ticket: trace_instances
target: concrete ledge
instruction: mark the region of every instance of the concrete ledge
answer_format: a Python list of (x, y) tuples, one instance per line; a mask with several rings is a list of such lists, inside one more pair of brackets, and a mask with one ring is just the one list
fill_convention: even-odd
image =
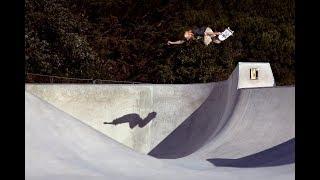
[[(239, 62), (238, 67), (237, 65), (238, 73), (238, 89), (247, 88), (269, 87), (271, 87), (275, 86), (275, 82), (273, 74), (269, 63), (261, 63), (243, 62)], [(250, 79), (250, 69), (253, 68), (257, 69), (258, 73), (258, 77), (254, 80)]]

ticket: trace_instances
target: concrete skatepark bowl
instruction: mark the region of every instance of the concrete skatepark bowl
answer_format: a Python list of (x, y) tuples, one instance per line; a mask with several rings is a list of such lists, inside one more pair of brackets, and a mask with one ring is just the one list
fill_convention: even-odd
[[(266, 63), (239, 63), (227, 81), (202, 84), (188, 84), (180, 85), (158, 84), (121, 84), (97, 85), (65, 84), (26, 84), (25, 101), (25, 108), (26, 123), (25, 127), (26, 179), (34, 180), (47, 179), (85, 180), (126, 179), (227, 179), (276, 179), (287, 180), (295, 178), (295, 151), (294, 147), (295, 141), (295, 87), (279, 87), (275, 85), (270, 65)], [(258, 69), (259, 75), (256, 80), (250, 80), (250, 68)], [(104, 123), (113, 121), (116, 125)]]

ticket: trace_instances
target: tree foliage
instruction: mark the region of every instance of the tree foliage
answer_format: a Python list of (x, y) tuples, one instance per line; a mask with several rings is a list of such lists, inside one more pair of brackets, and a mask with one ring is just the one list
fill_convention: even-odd
[[(157, 83), (194, 83), (224, 80), (228, 77), (239, 61), (245, 61), (270, 62), (278, 85), (290, 85), (295, 83), (294, 54), (295, 47), (294, 16), (295, 8), (293, 0), (262, 0), (258, 1), (248, 0), (217, 0), (211, 1), (195, 0), (47, 0), (26, 0), (25, 27), (25, 44), (26, 66), (27, 72), (70, 77), (121, 80)], [(166, 41), (171, 40), (178, 40), (183, 32), (192, 26), (208, 26), (217, 31), (222, 31), (228, 26), (235, 31), (234, 35), (219, 45), (212, 44), (205, 47), (200, 41), (188, 42), (179, 46), (167, 46)]]

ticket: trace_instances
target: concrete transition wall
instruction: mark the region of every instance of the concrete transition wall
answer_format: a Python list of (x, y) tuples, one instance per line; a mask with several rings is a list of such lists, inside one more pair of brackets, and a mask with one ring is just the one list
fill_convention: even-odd
[[(184, 152), (180, 152), (173, 148), (170, 149), (180, 155), (178, 156), (169, 153), (162, 156), (174, 158), (182, 157), (194, 152), (213, 138), (221, 131), (226, 131), (226, 124), (233, 124), (229, 121), (230, 117), (235, 116), (233, 112), (242, 102), (238, 102), (239, 97), (244, 96), (240, 89), (263, 87), (270, 87), (274, 86), (274, 81), (271, 69), (269, 63), (239, 63), (235, 70), (226, 81), (202, 84), (171, 85), (167, 84), (136, 85), (94, 85), (72, 84), (26, 84), (26, 91), (30, 92), (83, 122), (106, 135), (138, 152), (145, 154), (156, 151), (163, 143), (171, 144), (167, 141), (171, 137), (174, 143), (177, 139), (181, 142), (185, 142), (185, 145), (177, 144)], [(143, 127), (135, 126), (134, 128), (130, 128), (128, 123), (118, 124), (119, 125), (102, 124), (105, 122), (110, 122), (125, 115), (136, 113), (143, 119), (151, 112), (156, 112), (156, 117)], [(249, 68), (257, 68), (259, 72), (259, 80), (249, 80)], [(181, 137), (177, 137), (174, 132), (178, 130), (194, 138)], [(179, 130), (179, 126), (189, 126), (191, 122), (195, 128), (191, 129), (187, 132), (185, 127), (184, 130)], [(190, 150), (186, 151), (184, 146), (188, 146)], [(203, 131), (203, 127), (207, 127), (207, 131)], [(158, 149), (161, 153), (165, 153), (165, 151)], [(264, 147), (272, 146), (270, 143)], [(281, 140), (286, 140), (289, 138), (285, 138)], [(249, 153), (243, 153), (244, 156)]]
[[(39, 85), (35, 84), (26, 84), (26, 90), (39, 97), (101, 132), (127, 146), (132, 148), (141, 153), (147, 153), (167, 136), (195, 110), (201, 105), (203, 101), (207, 98), (215, 84), (181, 85), (79, 85), (43, 84)], [(151, 112), (156, 112), (157, 114), (155, 118), (143, 128), (137, 126), (131, 129), (127, 123), (115, 125), (102, 124), (104, 122), (109, 122), (124, 115), (134, 113), (138, 114), (143, 118), (147, 116)]]
[[(239, 63), (228, 79), (220, 82), (201, 84), (169, 85), (162, 84), (122, 85), (44, 84), (26, 84), (25, 103), (26, 112), (25, 141), (25, 154), (26, 180), (55, 179), (67, 180), (140, 179), (177, 179), (181, 180), (208, 179), (232, 180), (230, 179), (265, 180), (273, 179), (282, 180), (294, 180), (294, 176), (295, 100), (295, 87), (276, 87), (269, 63)], [(251, 67), (258, 71), (258, 79), (250, 80), (250, 72)]]
[(130, 179), (139, 180), (161, 180), (165, 179), (188, 180), (200, 179), (209, 180), (213, 179), (226, 180), (240, 179), (253, 180), (294, 180), (294, 164), (289, 164), (281, 166), (257, 168), (239, 168), (217, 167), (213, 166), (209, 161), (189, 161), (185, 159), (173, 160), (156, 159), (149, 156), (138, 153), (109, 138), (78, 120), (31, 94), (26, 92), (25, 97), (26, 104), (25, 118), (26, 116), (25, 129), (25, 180), (32, 180), (100, 180), (111, 179), (126, 180)]

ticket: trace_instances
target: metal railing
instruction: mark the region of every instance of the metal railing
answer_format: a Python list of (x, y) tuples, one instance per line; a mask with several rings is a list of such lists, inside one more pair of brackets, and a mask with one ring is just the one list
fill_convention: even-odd
[(97, 79), (93, 79), (77, 78), (67, 77), (51, 75), (38, 74), (34, 73), (26, 73), (25, 78), (25, 82), (28, 83), (70, 83), (89, 84), (142, 84), (142, 82), (128, 81), (119, 81), (113, 80)]

